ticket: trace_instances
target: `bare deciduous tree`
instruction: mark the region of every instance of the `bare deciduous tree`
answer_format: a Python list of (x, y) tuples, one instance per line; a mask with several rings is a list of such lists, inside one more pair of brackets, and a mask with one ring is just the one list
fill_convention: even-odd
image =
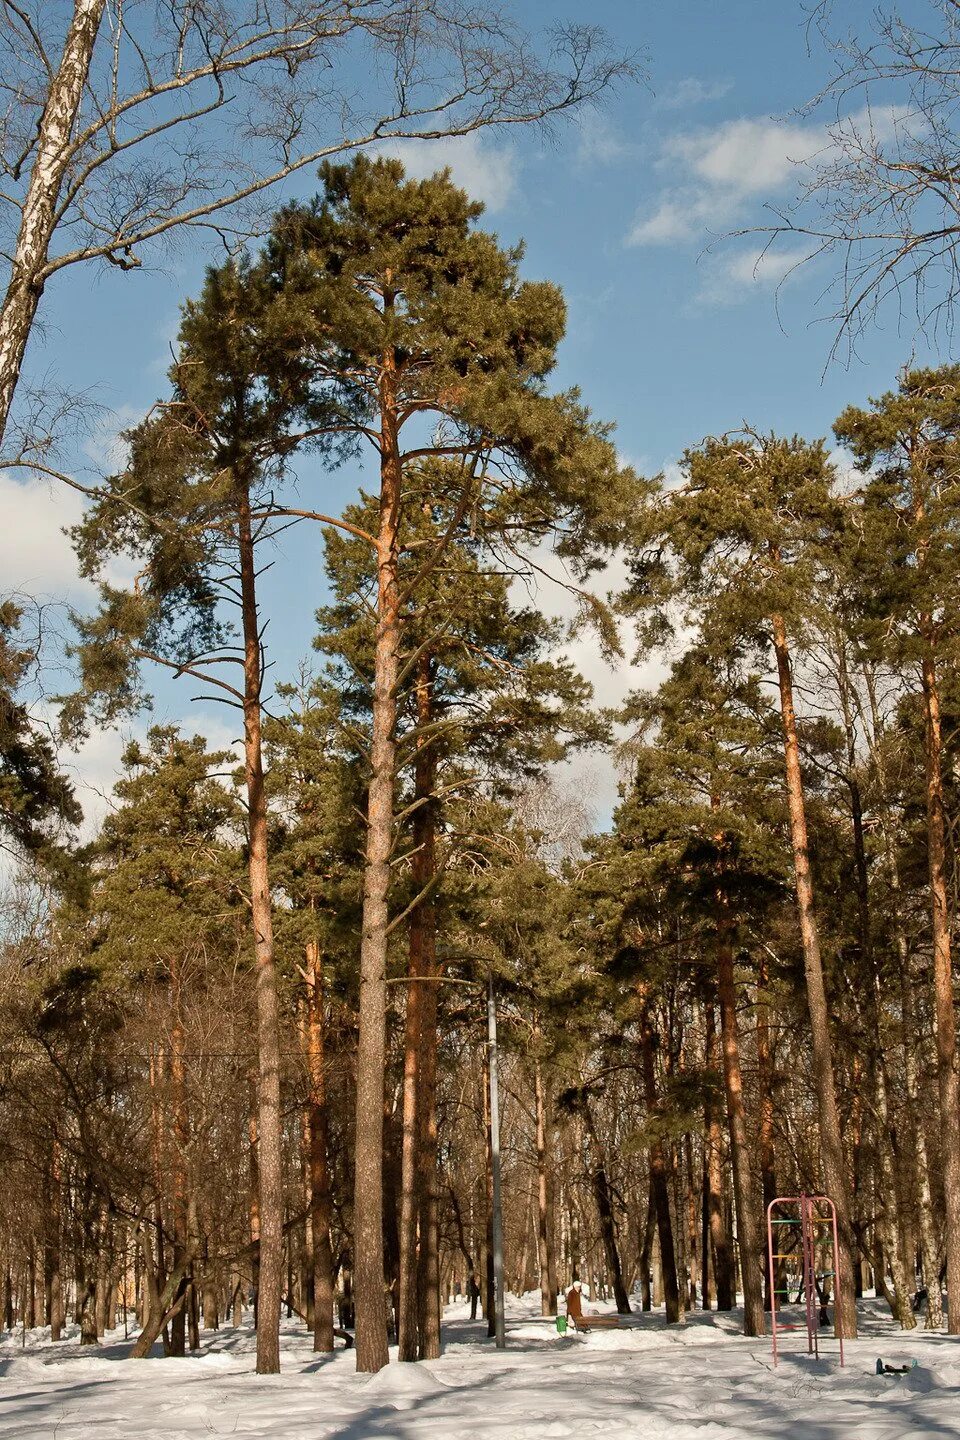
[(388, 139), (463, 135), (485, 126), (540, 121), (590, 99), (635, 68), (632, 61), (611, 53), (600, 30), (582, 25), (557, 30), (544, 57), (499, 5), (469, 5), (452, 0), (79, 0), (71, 5), (0, 0), (0, 148), (3, 178), (0, 234), (8, 269), (0, 319), (0, 439), (4, 434), (41, 295), (51, 275), (83, 261), (101, 260), (126, 269), (140, 266), (151, 245), (184, 225), (247, 233), (257, 224), (243, 209), (275, 183), (326, 156)]
[(872, 13), (872, 31), (863, 37), (836, 27), (842, 8), (827, 0), (811, 5), (810, 30), (833, 56), (833, 71), (827, 84), (807, 107), (811, 112), (829, 104), (834, 114), (821, 153), (805, 166), (792, 204), (774, 210), (771, 225), (752, 227), (749, 233), (766, 235), (768, 245), (802, 243), (798, 265), (826, 257), (837, 267), (828, 291), (836, 328), (831, 354), (853, 349), (882, 306), (897, 306), (901, 320), (918, 323), (921, 329), (952, 331), (960, 287), (960, 0), (926, 0), (926, 6), (881, 8)]

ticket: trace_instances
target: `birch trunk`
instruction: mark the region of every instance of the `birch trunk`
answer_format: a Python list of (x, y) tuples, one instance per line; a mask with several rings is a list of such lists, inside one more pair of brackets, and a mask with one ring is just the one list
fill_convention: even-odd
[(105, 8), (105, 0), (75, 0), (58, 70), (51, 82), (36, 139), (33, 164), (21, 212), (21, 220), (11, 262), (10, 279), (0, 312), (0, 442), (5, 433), (30, 334), (45, 283), (49, 249), (56, 224), (57, 207), (70, 159), (69, 142), (81, 102)]

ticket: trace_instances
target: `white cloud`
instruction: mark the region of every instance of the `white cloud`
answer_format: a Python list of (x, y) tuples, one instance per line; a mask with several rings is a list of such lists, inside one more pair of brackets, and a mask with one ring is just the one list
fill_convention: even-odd
[[(597, 707), (618, 708), (633, 690), (656, 688), (668, 671), (659, 655), (634, 662), (636, 645), (631, 622), (623, 618), (617, 625), (623, 655), (609, 661), (602, 655), (596, 632), (588, 626), (558, 646), (556, 656), (567, 659), (592, 686)], [(553, 769), (560, 786), (573, 792), (591, 814), (595, 828), (607, 829), (618, 798), (618, 789), (621, 779), (615, 754), (608, 750), (576, 753)], [(547, 615), (567, 623), (578, 617), (578, 601), (569, 587), (573, 583), (562, 562), (545, 545), (533, 557), (539, 569), (527, 579), (514, 581), (514, 597), (517, 603), (535, 603)], [(601, 599), (625, 586), (628, 576), (626, 557), (617, 553), (586, 587)], [(642, 472), (654, 473), (655, 464), (640, 466)]]
[(719, 80), (707, 81), (694, 77), (685, 77), (677, 82), (673, 87), (657, 97), (657, 102), (662, 109), (684, 109), (723, 98), (733, 87), (733, 80)]
[(664, 147), (663, 163), (673, 166), (679, 165), (717, 189), (741, 197), (778, 189), (792, 176), (796, 165), (808, 162), (826, 143), (821, 129), (757, 118), (731, 120), (714, 129), (670, 137)]
[(79, 578), (73, 548), (63, 529), (78, 522), (83, 512), (83, 498), (79, 493), (57, 482), (35, 479), (21, 481), (4, 472), (0, 472), (0, 572), (4, 594), (19, 590), (39, 600), (73, 597), (90, 592), (90, 585)]
[(401, 160), (410, 179), (425, 179), (442, 169), (449, 168), (454, 182), (493, 212), (502, 210), (512, 197), (516, 187), (516, 154), (506, 147), (493, 144), (477, 132), (465, 136), (391, 142), (377, 147), (377, 154)]
[(698, 299), (717, 305), (737, 304), (756, 288), (775, 289), (788, 279), (794, 270), (810, 259), (809, 249), (801, 246), (775, 248), (750, 246), (719, 256), (711, 257), (705, 268), (704, 280), (698, 293)]
[[(750, 208), (764, 198), (775, 200), (796, 192), (813, 170), (837, 156), (839, 145), (877, 146), (896, 140), (909, 122), (908, 111), (891, 106), (859, 111), (835, 124), (784, 122), (771, 117), (742, 117), (723, 121), (719, 125), (675, 132), (662, 141), (656, 169), (670, 177), (652, 204), (641, 207), (626, 238), (630, 246), (701, 242), (747, 222)], [(753, 264), (744, 254), (728, 268), (727, 283), (752, 284), (757, 278)], [(775, 263), (772, 257), (759, 268), (765, 271)], [(796, 261), (793, 255), (785, 269)]]

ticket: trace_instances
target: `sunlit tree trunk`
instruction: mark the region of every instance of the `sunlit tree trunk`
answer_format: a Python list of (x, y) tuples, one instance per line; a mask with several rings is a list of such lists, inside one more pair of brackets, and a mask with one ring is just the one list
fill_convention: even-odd
[(372, 710), (372, 725), (361, 941), (354, 1210), (357, 1371), (373, 1373), (389, 1362), (383, 1239), (383, 1115), (386, 1042), (386, 971), (394, 820), (396, 693), (400, 631), (398, 572), (398, 539), (402, 482), (398, 435), (395, 364), (392, 350), (385, 355), (381, 375), (381, 474), (380, 519), (377, 541), (377, 609)]
[(546, 1092), (541, 1063), (538, 1055), (534, 1060), (534, 1084), (537, 1168), (537, 1229), (542, 1315), (550, 1316), (557, 1312), (557, 1282), (555, 1249), (553, 1241), (553, 1193), (549, 1135), (550, 1131)]
[(801, 934), (811, 1038), (811, 1055), (819, 1118), (823, 1173), (826, 1190), (836, 1206), (839, 1236), (839, 1269), (840, 1303), (836, 1306), (839, 1331), (848, 1339), (857, 1336), (854, 1264), (854, 1246), (847, 1177), (844, 1165), (836, 1095), (828, 1008), (815, 909), (789, 647), (783, 617), (772, 616), (772, 635), (777, 667), (783, 736), (786, 781), (796, 892)]
[(257, 1097), (260, 1246), (257, 1294), (257, 1374), (279, 1373), (279, 1326), (284, 1273), (282, 1135), (280, 1100), (280, 1042), (268, 852), (268, 819), (261, 742), (261, 703), (263, 660), (256, 589), (255, 552), (248, 487), (240, 476), (237, 491), (238, 543), (243, 646), (244, 700), (244, 768), (247, 800), (248, 870), (256, 968), (256, 996), (258, 1075)]
[[(707, 1215), (707, 1231), (714, 1259), (714, 1272), (717, 1310), (730, 1311), (735, 1303), (731, 1238), (727, 1229), (723, 1190), (722, 1165), (722, 1137), (720, 1117), (712, 1096), (707, 1092), (704, 1120), (706, 1154), (705, 1175), (705, 1204)], [(708, 1070), (722, 1079), (718, 1051), (714, 1006), (709, 1001), (705, 1007), (705, 1057)], [(704, 1246), (704, 1274), (707, 1275), (707, 1254)], [(703, 1308), (708, 1308), (705, 1291)]]
[[(935, 1028), (939, 1091), (945, 1216), (944, 1232), (947, 1269), (947, 1328), (950, 1334), (960, 1333), (960, 1091), (957, 1072), (955, 1004), (952, 968), (946, 834), (942, 766), (942, 725), (939, 690), (930, 632), (930, 616), (921, 617), (921, 630), (928, 634), (922, 661), (922, 676), (926, 748), (926, 794), (929, 880), (932, 925)], [(940, 1280), (927, 1278), (928, 1287)]]

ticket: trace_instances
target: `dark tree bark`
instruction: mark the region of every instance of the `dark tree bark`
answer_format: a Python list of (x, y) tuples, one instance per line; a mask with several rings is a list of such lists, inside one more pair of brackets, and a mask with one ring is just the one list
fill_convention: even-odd
[[(662, 1140), (655, 1133), (649, 1145), (650, 1185), (659, 1241), (667, 1323), (679, 1323), (681, 1316), (680, 1300), (670, 1206), (667, 1169)], [(653, 1121), (658, 1111), (653, 1031), (648, 999), (641, 988), (641, 1004), (639, 1030), (645, 1098), (649, 1120)]]

